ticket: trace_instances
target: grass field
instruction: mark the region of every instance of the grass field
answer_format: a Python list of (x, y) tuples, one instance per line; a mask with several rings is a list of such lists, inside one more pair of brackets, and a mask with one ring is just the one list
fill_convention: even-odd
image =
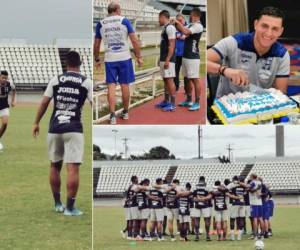
[[(162, 242), (135, 242), (122, 239), (119, 232), (124, 226), (124, 221), (123, 210), (120, 208), (105, 208), (99, 207), (94, 209), (94, 249), (117, 250), (130, 250), (134, 249), (139, 250), (147, 250), (151, 249), (160, 250), (170, 249), (175, 250), (181, 250), (185, 249), (192, 250), (200, 249), (205, 250), (229, 250), (236, 249), (249, 250), (254, 249), (254, 241), (246, 238), (239, 242), (233, 242), (229, 241), (223, 242), (214, 241), (210, 242), (203, 241), (197, 242), (192, 241), (188, 242), (172, 242), (168, 241)], [(300, 230), (300, 207), (280, 207), (275, 210), (275, 216), (273, 220), (273, 226), (274, 236), (270, 239), (265, 239), (265, 249), (268, 250), (284, 250), (283, 249), (296, 250), (300, 249), (300, 240), (299, 236)]]
[[(48, 111), (47, 116), (45, 116), (41, 125), (41, 133), (38, 139), (32, 139), (31, 130), (36, 110), (36, 105), (20, 105), (11, 110), (10, 120), (8, 129), (2, 141), (5, 147), (4, 153), (0, 153), (0, 249), (91, 249), (92, 229), (91, 184), (91, 108), (87, 104), (83, 111), (83, 116), (85, 131), (85, 162), (81, 168), (81, 180), (80, 187), (76, 204), (84, 213), (83, 217), (74, 218), (66, 217), (53, 211), (53, 203), (48, 180), (49, 163), (47, 158), (46, 139), (49, 118), (52, 111), (52, 106)], [(63, 201), (65, 201), (65, 189), (66, 169), (62, 168), (62, 193)]]

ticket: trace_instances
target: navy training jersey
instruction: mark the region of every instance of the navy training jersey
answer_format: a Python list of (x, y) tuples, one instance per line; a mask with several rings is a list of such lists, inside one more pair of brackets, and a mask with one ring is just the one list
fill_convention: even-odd
[(54, 78), (49, 82), (49, 83), (45, 92), (44, 95), (48, 97), (53, 98), (54, 102), (54, 107), (52, 115), (50, 121), (49, 129), (49, 133), (53, 133), (57, 134), (68, 133), (72, 132), (83, 133), (83, 129), (81, 120), (81, 116), (82, 108), (87, 98), (92, 101), (92, 81), (79, 73), (75, 72), (67, 72)]
[(167, 194), (166, 192), (166, 207), (170, 209), (178, 208), (177, 191), (174, 189), (170, 190)]
[(138, 206), (136, 193), (133, 189), (133, 186), (135, 185), (130, 185), (127, 191), (127, 195), (126, 200), (127, 198), (127, 203), (128, 207), (136, 207)]
[(138, 206), (139, 209), (144, 209), (149, 208), (148, 199), (147, 195), (145, 191), (140, 191), (136, 193), (136, 199)]
[(245, 202), (245, 197), (244, 199), (246, 192), (247, 194), (246, 189), (246, 188), (242, 186), (239, 185), (234, 187), (230, 190), (230, 193), (234, 195), (235, 196), (236, 196), (240, 197), (239, 201), (238, 199), (234, 199), (230, 198), (230, 203), (233, 205), (242, 205), (240, 206), (246, 205)]
[[(176, 40), (176, 30), (174, 26), (170, 24), (168, 24), (164, 26), (161, 34), (160, 53), (160, 61), (163, 62), (165, 61), (167, 56), (168, 56), (170, 41), (172, 39)], [(170, 57), (170, 62), (174, 62), (175, 64), (175, 50), (174, 48), (174, 52), (171, 58)]]
[(178, 202), (179, 210), (179, 214), (182, 215), (190, 215), (190, 211), (191, 197), (190, 195), (187, 196), (179, 197)]
[(15, 90), (15, 86), (11, 83), (8, 81), (4, 81), (0, 83), (0, 110), (4, 109), (9, 108), (8, 97), (11, 90)]
[(183, 58), (190, 59), (200, 59), (199, 46), (199, 42), (203, 31), (203, 27), (201, 23), (199, 22), (195, 22), (197, 23), (190, 23), (187, 27), (191, 32), (191, 34), (185, 39), (184, 48)]
[(154, 197), (159, 200), (155, 200), (150, 198), (150, 207), (154, 209), (158, 209), (163, 208), (163, 193), (159, 190), (155, 189), (151, 189), (153, 190), (150, 190), (149, 195)]
[(223, 190), (218, 190), (218, 191), (213, 193), (214, 206), (216, 211), (220, 211), (227, 210), (226, 197), (226, 193), (229, 191)]
[[(195, 198), (199, 196), (203, 198), (204, 197), (208, 196), (210, 193), (209, 189), (205, 186), (197, 184), (194, 191), (193, 192), (193, 197)], [(195, 208), (202, 209), (210, 207), (212, 207), (212, 205), (211, 200), (208, 200), (203, 202), (199, 201), (195, 201)]]

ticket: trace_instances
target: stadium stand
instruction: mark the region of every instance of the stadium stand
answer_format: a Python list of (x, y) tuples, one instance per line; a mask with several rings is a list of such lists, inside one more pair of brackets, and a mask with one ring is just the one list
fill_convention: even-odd
[(168, 160), (146, 161), (120, 161), (116, 162), (98, 161), (94, 161), (94, 175), (100, 176), (94, 179), (94, 196), (121, 196), (130, 183), (130, 176), (137, 175), (139, 179), (148, 178), (153, 182), (158, 177), (166, 178), (169, 182), (175, 178), (179, 179), (182, 183), (190, 182), (193, 186), (196, 184), (200, 175), (204, 175), (209, 186), (211, 186), (216, 179), (223, 181), (226, 178), (231, 178), (235, 175), (242, 175), (248, 178), (251, 173), (255, 173), (263, 177), (264, 182), (268, 184), (273, 192), (292, 194), (295, 193), (300, 193), (300, 160), (282, 160), (275, 159), (266, 161), (257, 161), (251, 164), (243, 162), (227, 163), (221, 163), (210, 160)]
[[(9, 71), (10, 79), (18, 89), (42, 89), (46, 87), (50, 79), (54, 76), (61, 73), (65, 70), (63, 53), (60, 52), (64, 50), (59, 48), (55, 45), (42, 45), (20, 44), (0, 44), (0, 69)], [(82, 58), (83, 62), (81, 69), (83, 74), (89, 77), (92, 75), (91, 48), (85, 47), (77, 47), (71, 49), (78, 51)], [(66, 48), (64, 52), (68, 52), (71, 48)]]

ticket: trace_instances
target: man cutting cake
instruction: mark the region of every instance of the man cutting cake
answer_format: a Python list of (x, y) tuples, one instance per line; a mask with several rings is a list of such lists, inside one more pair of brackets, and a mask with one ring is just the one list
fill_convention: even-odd
[(249, 91), (249, 83), (254, 84), (262, 88), (275, 88), (287, 94), (288, 80), (290, 69), (290, 59), (288, 51), (277, 41), (283, 32), (284, 14), (280, 9), (273, 7), (265, 7), (259, 13), (254, 23), (254, 33), (239, 33), (225, 38), (216, 43), (214, 46), (207, 51), (208, 62), (207, 69), (209, 74), (219, 74), (220, 76), (216, 97), (218, 98), (231, 93), (236, 93), (240, 91)]

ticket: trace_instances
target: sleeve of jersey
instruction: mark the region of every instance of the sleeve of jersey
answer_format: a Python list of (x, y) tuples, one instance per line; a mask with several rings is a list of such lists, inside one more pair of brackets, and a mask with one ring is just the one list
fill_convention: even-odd
[(288, 51), (287, 51), (284, 56), (280, 59), (280, 62), (277, 73), (276, 74), (276, 78), (280, 78), (289, 77), (290, 73), (290, 57)]
[(122, 24), (126, 26), (128, 31), (128, 34), (133, 33), (135, 32), (130, 22), (127, 18), (125, 18), (122, 20)]
[(102, 39), (101, 32), (100, 31), (102, 26), (100, 22), (98, 23), (97, 23), (95, 31), (95, 38), (100, 39)]
[(237, 43), (235, 39), (231, 36), (230, 36), (221, 40), (215, 44), (212, 48), (214, 50), (218, 53), (221, 59), (222, 60), (232, 53), (232, 51), (236, 50), (237, 48)]
[(194, 25), (189, 28), (189, 30), (190, 30), (192, 34), (198, 33), (202, 33), (203, 31), (203, 26), (199, 23), (198, 23)]
[(16, 89), (15, 85), (11, 82), (10, 81), (10, 86), (12, 90), (15, 90)]
[(170, 39), (176, 39), (176, 30), (174, 26), (173, 25), (169, 25), (166, 30), (166, 32), (169, 40)]
[(87, 98), (91, 103), (92, 101), (93, 85), (91, 79), (86, 79), (85, 83), (85, 87), (86, 87), (88, 92), (87, 93)]
[(46, 96), (50, 98), (54, 97), (53, 96), (53, 87), (57, 82), (57, 77), (53, 77), (55, 78), (52, 78), (48, 84), (46, 89), (44, 93), (44, 96)]

